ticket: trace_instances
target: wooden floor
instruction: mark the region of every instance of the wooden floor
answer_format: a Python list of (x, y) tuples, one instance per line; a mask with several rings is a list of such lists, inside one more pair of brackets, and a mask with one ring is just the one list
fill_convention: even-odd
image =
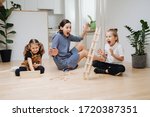
[(130, 64), (126, 64), (126, 72), (121, 76), (101, 75), (97, 75), (92, 72), (90, 78), (90, 80), (84, 80), (83, 77), (83, 73), (84, 61), (80, 63), (78, 69), (65, 73), (61, 71), (58, 71), (53, 61), (51, 60), (44, 60), (44, 62), (43, 63), (46, 69), (45, 75), (44, 73), (41, 77), (42, 78), (25, 78), (15, 77), (14, 72), (10, 71), (11, 67), (18, 66), (19, 66), (21, 61), (16, 62), (4, 63), (0, 62), (0, 99), (5, 99), (5, 100), (9, 99), (18, 100), (29, 100), (27, 99), (36, 100), (50, 100), (58, 100), (63, 99), (68, 100), (72, 99), (81, 100), (87, 99), (92, 100), (99, 99), (97, 100), (106, 99), (114, 100), (131, 99), (138, 99), (142, 100), (146, 99), (150, 99), (150, 68), (140, 69), (133, 69)]

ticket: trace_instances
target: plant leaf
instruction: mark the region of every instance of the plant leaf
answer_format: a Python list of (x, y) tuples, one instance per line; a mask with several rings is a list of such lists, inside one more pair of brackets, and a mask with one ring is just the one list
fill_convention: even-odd
[(8, 34), (15, 34), (17, 32), (15, 31), (12, 31), (8, 32)]
[(6, 20), (7, 20), (9, 16), (10, 16), (12, 12), (15, 8), (13, 7), (9, 8), (11, 9), (6, 9), (6, 18), (5, 16)]
[(14, 24), (10, 23), (6, 23), (6, 29), (13, 27)]
[(126, 25), (124, 27), (128, 29), (128, 31), (130, 31), (132, 33), (136, 32), (130, 27)]
[(0, 30), (0, 34), (6, 38), (6, 35), (4, 31), (2, 30)]
[(141, 24), (142, 24), (142, 28), (143, 30), (148, 29), (149, 29), (148, 23), (146, 21), (142, 20), (140, 20)]
[(1, 43), (5, 45), (6, 43), (5, 42), (0, 40), (0, 44)]
[(146, 33), (145, 36), (146, 36), (150, 35), (150, 33)]
[(13, 43), (13, 40), (7, 39), (6, 38), (6, 42), (9, 43)]
[(92, 21), (93, 21), (90, 15), (88, 15), (88, 16), (91, 22)]
[(2, 23), (0, 23), (0, 26), (5, 25)]
[(4, 22), (7, 21), (5, 19), (5, 15), (1, 12), (0, 13), (0, 20)]

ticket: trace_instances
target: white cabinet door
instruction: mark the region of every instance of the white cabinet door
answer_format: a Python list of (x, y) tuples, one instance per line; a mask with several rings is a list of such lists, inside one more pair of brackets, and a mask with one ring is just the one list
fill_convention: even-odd
[(54, 3), (55, 1), (54, 10), (54, 14), (64, 14), (64, 0), (55, 0)]
[(56, 0), (37, 0), (37, 3), (38, 9), (54, 9), (54, 1)]

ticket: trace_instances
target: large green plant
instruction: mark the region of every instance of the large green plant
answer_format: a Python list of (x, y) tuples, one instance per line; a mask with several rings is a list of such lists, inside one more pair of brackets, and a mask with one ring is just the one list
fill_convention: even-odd
[(148, 38), (150, 37), (148, 37), (150, 34), (150, 29), (147, 22), (143, 20), (140, 20), (141, 25), (141, 29), (136, 31), (134, 30), (130, 27), (126, 25), (125, 28), (129, 30), (127, 31), (130, 31), (131, 34), (126, 37), (129, 38), (130, 42), (130, 44), (133, 45), (131, 46), (135, 48), (135, 54), (138, 55), (144, 55), (145, 53), (145, 45), (148, 45)]
[(14, 43), (13, 42), (13, 41), (14, 40), (10, 39), (10, 35), (14, 34), (17, 32), (13, 30), (10, 29), (12, 28), (14, 24), (12, 23), (8, 23), (7, 21), (9, 17), (12, 13), (12, 11), (20, 7), (21, 6), (14, 4), (16, 5), (12, 5), (12, 7), (8, 9), (7, 9), (3, 6), (2, 8), (1, 6), (0, 13), (0, 43), (4, 45), (6, 50), (7, 48), (8, 50), (8, 44)]

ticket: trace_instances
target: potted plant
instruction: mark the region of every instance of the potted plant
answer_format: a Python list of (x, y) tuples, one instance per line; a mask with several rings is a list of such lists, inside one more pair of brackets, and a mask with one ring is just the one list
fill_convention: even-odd
[(95, 22), (89, 14), (88, 17), (90, 20), (89, 24), (90, 30), (91, 31), (95, 31), (96, 27), (96, 20)]
[(2, 48), (5, 48), (1, 50), (0, 51), (2, 62), (9, 62), (11, 57), (11, 49), (8, 48), (8, 44), (14, 43), (13, 42), (13, 40), (9, 38), (13, 35), (11, 34), (15, 34), (16, 32), (10, 29), (13, 27), (13, 23), (8, 23), (7, 21), (13, 10), (14, 10), (20, 7), (20, 6), (15, 4), (15, 6), (13, 2), (12, 3), (12, 7), (8, 9), (6, 9), (1, 3), (0, 14), (0, 43)]
[(135, 68), (142, 68), (146, 67), (146, 60), (147, 54), (145, 52), (145, 48), (147, 44), (148, 46), (148, 38), (150, 37), (148, 37), (150, 34), (150, 29), (147, 22), (143, 20), (140, 20), (141, 25), (141, 29), (140, 29), (136, 31), (134, 30), (130, 27), (126, 25), (125, 27), (131, 34), (126, 37), (130, 40), (130, 43), (135, 50), (135, 52), (136, 53), (132, 54), (132, 66)]

